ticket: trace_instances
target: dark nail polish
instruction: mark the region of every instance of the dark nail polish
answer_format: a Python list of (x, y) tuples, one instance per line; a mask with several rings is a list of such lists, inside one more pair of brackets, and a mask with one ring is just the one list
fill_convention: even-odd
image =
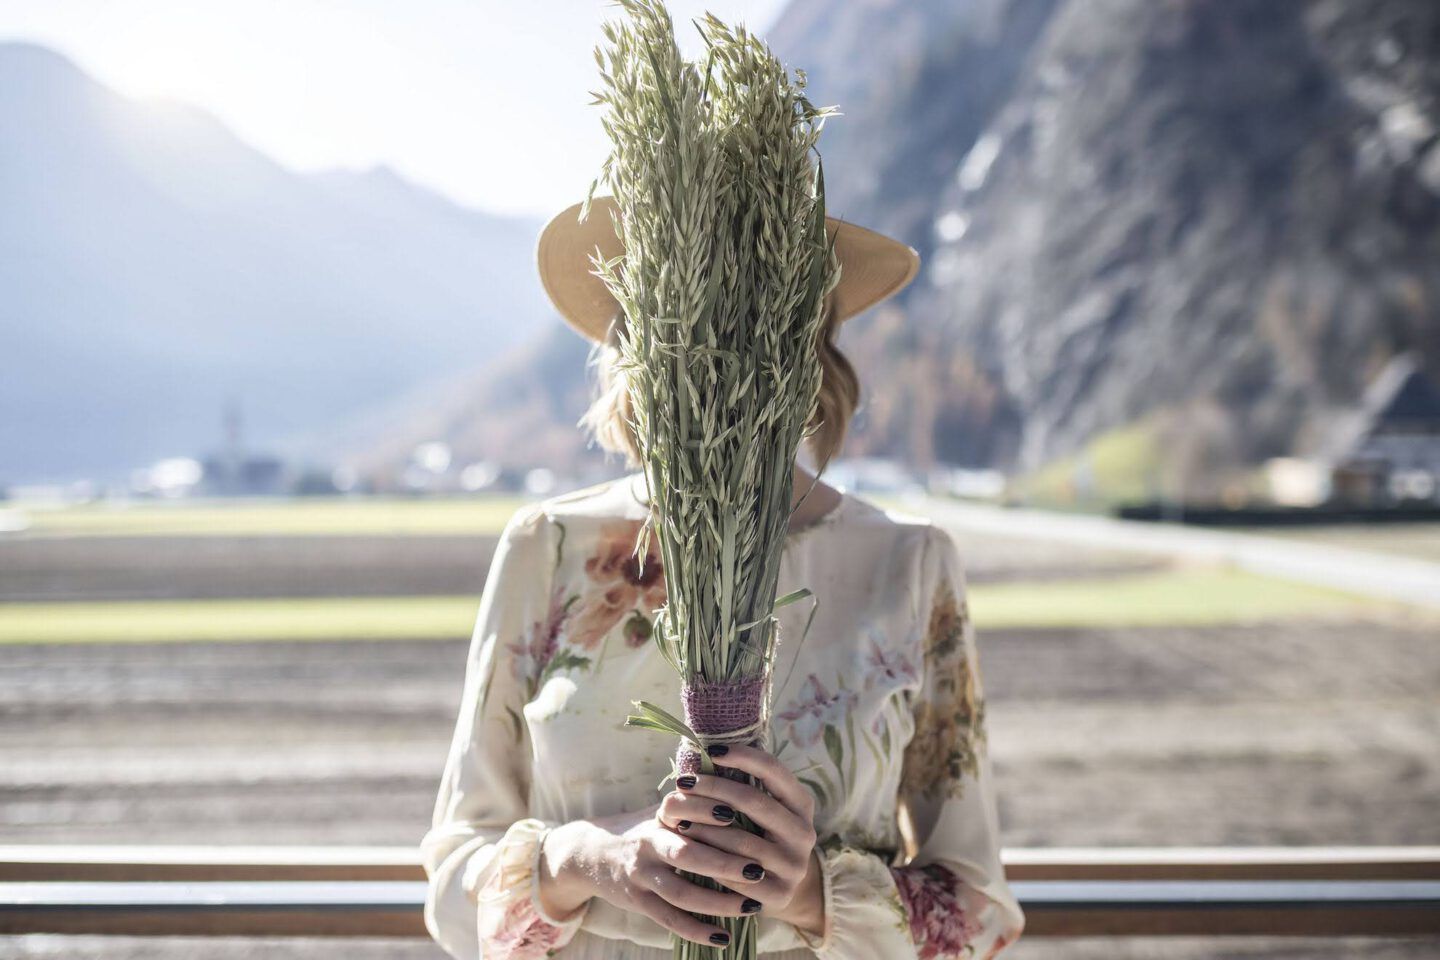
[(711, 757), (723, 757), (729, 753), (729, 745), (719, 744), (707, 746), (707, 754)]
[(720, 804), (713, 807), (712, 814), (716, 819), (727, 823), (733, 821), (736, 815), (735, 811), (729, 806), (724, 804)]
[(676, 781), (678, 787), (685, 790), (692, 789), (696, 786), (697, 780), (696, 775), (686, 774), (678, 777)]
[(761, 909), (762, 905), (758, 900), (747, 898), (742, 902), (741, 909), (742, 913), (747, 915), (757, 912)]
[(692, 822), (688, 820), (682, 820), (677, 823), (677, 830), (682, 831), (688, 830), (692, 826)]
[(723, 932), (719, 932), (712, 934), (709, 938), (710, 942), (721, 946), (728, 945), (730, 941), (730, 934)]
[(745, 878), (752, 881), (760, 881), (765, 875), (763, 867), (757, 863), (750, 863), (743, 868), (742, 873)]

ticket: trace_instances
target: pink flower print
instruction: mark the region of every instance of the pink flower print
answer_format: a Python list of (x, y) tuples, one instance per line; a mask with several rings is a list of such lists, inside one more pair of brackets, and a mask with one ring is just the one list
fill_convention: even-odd
[(495, 933), (487, 938), (482, 945), (484, 956), (512, 960), (541, 960), (551, 955), (564, 935), (566, 928), (549, 923), (536, 912), (529, 897), (519, 897), (510, 903)]
[(1002, 933), (996, 940), (986, 954), (985, 960), (992, 960), (1000, 954), (1002, 950), (1016, 941), (1010, 935)]
[(869, 649), (865, 658), (866, 678), (866, 690), (878, 685), (892, 686), (918, 683), (919, 676), (917, 666), (901, 651), (884, 651), (873, 634), (869, 638)]
[(538, 682), (539, 678), (558, 650), (558, 638), (569, 612), (562, 587), (557, 587), (553, 590), (544, 619), (532, 623), (521, 640), (506, 645), (512, 655), (511, 668), (515, 678), (532, 686)]
[(788, 724), (789, 736), (798, 746), (809, 748), (817, 743), (827, 725), (839, 727), (844, 724), (848, 711), (854, 708), (857, 698), (854, 692), (841, 689), (832, 694), (820, 681), (813, 672), (807, 679), (807, 697), (799, 701), (790, 709), (777, 714), (777, 719)]
[(633, 607), (635, 599), (633, 588), (623, 583), (616, 583), (606, 588), (587, 592), (579, 601), (579, 611), (568, 634), (569, 641), (586, 650), (594, 650), (609, 631), (620, 622), (626, 612)]
[(951, 870), (939, 863), (922, 867), (892, 868), (891, 872), (908, 915), (911, 937), (917, 947), (920, 960), (960, 957), (968, 952), (972, 941), (982, 930), (982, 926), (972, 917), (961, 903), (958, 893), (959, 880)]
[[(885, 690), (892, 691), (919, 684), (919, 669), (904, 652), (896, 650), (885, 651), (872, 631), (868, 638), (868, 648), (863, 665), (866, 678), (865, 689), (870, 690), (879, 687)], [(882, 706), (872, 719), (869, 727), (871, 734), (877, 737), (885, 736), (887, 723), (886, 711)]]
[(593, 650), (610, 630), (620, 623), (627, 612), (638, 606), (649, 613), (666, 602), (666, 590), (661, 559), (652, 547), (642, 563), (634, 554), (642, 521), (628, 520), (608, 523), (601, 528), (600, 539), (594, 551), (585, 561), (584, 568), (589, 584), (579, 602), (579, 609), (569, 639), (582, 649)]
[(587, 579), (597, 586), (605, 586), (620, 580), (634, 588), (637, 598), (645, 608), (653, 610), (665, 603), (666, 594), (662, 562), (653, 539), (642, 562), (635, 554), (643, 523), (637, 520), (619, 520), (604, 524), (601, 528), (596, 548), (583, 564)]

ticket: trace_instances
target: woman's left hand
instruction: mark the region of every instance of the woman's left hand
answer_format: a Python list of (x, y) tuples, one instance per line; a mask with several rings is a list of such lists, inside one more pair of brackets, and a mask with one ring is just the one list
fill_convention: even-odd
[[(677, 789), (664, 797), (656, 814), (662, 823), (683, 836), (758, 864), (764, 874), (755, 882), (745, 884), (740, 892), (760, 902), (765, 912), (817, 936), (824, 932), (824, 907), (819, 867), (814, 853), (817, 837), (813, 821), (815, 806), (814, 795), (776, 757), (755, 747), (714, 745), (707, 750), (714, 764), (741, 771), (763, 782), (765, 789), (719, 776), (689, 773), (676, 778)], [(764, 837), (733, 826), (738, 811), (764, 829)]]

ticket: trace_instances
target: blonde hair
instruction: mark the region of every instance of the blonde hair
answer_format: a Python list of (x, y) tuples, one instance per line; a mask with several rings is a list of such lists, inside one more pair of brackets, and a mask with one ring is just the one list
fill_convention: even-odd
[[(825, 312), (818, 347), (821, 375), (816, 410), (806, 428), (806, 442), (815, 460), (818, 474), (840, 452), (851, 419), (860, 402), (860, 385), (855, 369), (836, 343), (839, 324), (835, 318), (833, 298), (827, 294), (823, 308)], [(624, 318), (620, 311), (609, 326), (605, 340), (592, 347), (589, 363), (597, 372), (598, 392), (580, 421), (603, 449), (623, 456), (628, 467), (638, 469), (641, 465), (639, 446), (631, 426), (632, 412), (625, 376), (615, 367), (619, 356), (619, 330)]]

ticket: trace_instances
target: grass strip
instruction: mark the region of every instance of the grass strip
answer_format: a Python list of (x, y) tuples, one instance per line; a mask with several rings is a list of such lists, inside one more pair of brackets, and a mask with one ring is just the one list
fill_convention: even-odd
[(478, 607), (478, 596), (411, 596), (399, 597), (244, 599), (51, 603), (23, 603), (0, 605), (0, 643), (155, 642), (265, 640), (401, 640), (469, 636)]
[(970, 589), (971, 609), (978, 630), (1002, 628), (1093, 628), (1134, 626), (1236, 625), (1254, 622), (1353, 619), (1380, 617), (1437, 618), (1431, 611), (1334, 589), (1272, 578), (1223, 567), (1184, 567), (1125, 576), (976, 585)]
[(11, 508), (3, 513), (22, 522), (21, 536), (97, 537), (255, 535), (297, 536), (319, 535), (498, 535), (513, 512), (526, 501), (521, 497), (497, 496), (493, 497), (410, 500), (385, 498), (328, 498), (279, 501), (188, 501), (172, 503), (102, 504), (61, 508)]
[[(470, 636), (478, 606), (478, 596), (441, 596), (31, 603), (0, 604), (0, 643), (153, 642), (262, 640), (399, 640)], [(999, 629), (1197, 626), (1222, 626), (1271, 621), (1360, 620), (1387, 617), (1440, 620), (1434, 613), (1342, 592), (1221, 569), (1201, 568), (1122, 577), (970, 585), (969, 604), (980, 634)]]

